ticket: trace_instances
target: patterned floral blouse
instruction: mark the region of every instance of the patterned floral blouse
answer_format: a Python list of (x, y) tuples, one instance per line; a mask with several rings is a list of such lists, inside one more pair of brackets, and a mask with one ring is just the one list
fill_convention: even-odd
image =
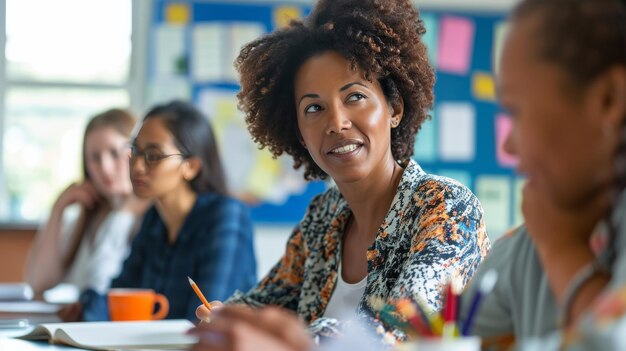
[[(482, 207), (477, 199), (466, 187), (455, 181), (447, 178), (426, 174), (414, 160), (404, 164), (404, 171), (395, 196), (373, 243), (367, 251), (368, 271), (366, 288), (357, 309), (357, 315), (372, 316), (374, 311), (370, 305), (371, 297), (378, 297), (387, 300), (409, 295), (422, 299), (434, 310), (440, 310), (442, 286), (453, 276), (462, 287), (466, 284), (491, 248), (484, 224)], [(288, 241), (285, 254), (258, 285), (247, 293), (236, 292), (226, 303), (241, 303), (254, 306), (277, 305), (294, 311), (316, 331), (337, 323), (323, 316), (337, 282), (338, 269), (341, 258), (341, 245), (345, 226), (351, 214), (349, 206), (337, 188), (333, 187), (312, 200), (303, 219), (294, 229)]]

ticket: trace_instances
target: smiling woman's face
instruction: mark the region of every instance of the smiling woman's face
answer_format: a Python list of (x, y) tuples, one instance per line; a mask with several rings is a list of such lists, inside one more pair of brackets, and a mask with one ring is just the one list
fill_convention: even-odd
[(299, 130), (304, 144), (312, 158), (321, 169), (333, 178), (336, 183), (351, 183), (378, 174), (379, 169), (391, 166), (395, 163), (391, 151), (391, 122), (393, 117), (399, 121), (399, 116), (393, 116), (393, 110), (388, 103), (379, 83), (374, 78), (372, 83), (365, 79), (361, 69), (352, 70), (349, 61), (336, 52), (328, 51), (310, 58), (300, 67), (295, 78), (295, 100)]

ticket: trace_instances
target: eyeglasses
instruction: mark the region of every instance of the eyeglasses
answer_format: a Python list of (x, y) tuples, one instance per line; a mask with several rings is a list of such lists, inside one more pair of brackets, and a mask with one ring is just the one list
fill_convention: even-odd
[(131, 161), (138, 157), (142, 157), (146, 165), (150, 167), (157, 165), (161, 161), (167, 158), (174, 156), (180, 156), (184, 159), (189, 158), (184, 154), (180, 153), (170, 154), (163, 154), (158, 151), (149, 149), (145, 151), (140, 151), (135, 147), (131, 145), (130, 150), (129, 157)]

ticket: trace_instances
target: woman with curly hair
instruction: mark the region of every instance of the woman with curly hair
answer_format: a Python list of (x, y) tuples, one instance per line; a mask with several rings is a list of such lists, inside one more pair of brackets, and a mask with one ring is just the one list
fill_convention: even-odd
[[(304, 166), (306, 179), (332, 179), (336, 185), (312, 200), (304, 217), (291, 234), (283, 257), (257, 286), (247, 293), (237, 293), (226, 302), (257, 307), (272, 305), (296, 312), (314, 334), (335, 334), (339, 319), (376, 315), (371, 303), (375, 299), (389, 300), (409, 295), (421, 299), (434, 311), (440, 310), (443, 286), (452, 278), (462, 288), (489, 250), (489, 242), (483, 221), (481, 205), (472, 193), (456, 181), (425, 173), (412, 158), (415, 136), (433, 105), (434, 74), (421, 39), (425, 29), (410, 1), (321, 0), (305, 22), (292, 22), (290, 26), (253, 41), (243, 48), (236, 62), (241, 78), (240, 106), (246, 114), (247, 124), (254, 140), (277, 156), (286, 153), (294, 158), (296, 168)], [(197, 312), (198, 318), (207, 319), (211, 313), (200, 305)], [(222, 340), (232, 345), (230, 331), (221, 330)], [(214, 333), (221, 328), (217, 321), (204, 328)], [(396, 337), (403, 336), (391, 328)]]

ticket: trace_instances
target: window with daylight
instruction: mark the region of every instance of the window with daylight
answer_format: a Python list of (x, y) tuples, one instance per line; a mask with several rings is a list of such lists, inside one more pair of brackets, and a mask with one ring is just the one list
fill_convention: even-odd
[(128, 108), (131, 104), (131, 76), (133, 0), (0, 0), (4, 13), (5, 54), (0, 65), (2, 77), (0, 85), (1, 131), (0, 140), (3, 145), (0, 166), (0, 222), (38, 221), (45, 218), (56, 196), (73, 181), (80, 180), (82, 134), (87, 120), (96, 113), (112, 107)]

